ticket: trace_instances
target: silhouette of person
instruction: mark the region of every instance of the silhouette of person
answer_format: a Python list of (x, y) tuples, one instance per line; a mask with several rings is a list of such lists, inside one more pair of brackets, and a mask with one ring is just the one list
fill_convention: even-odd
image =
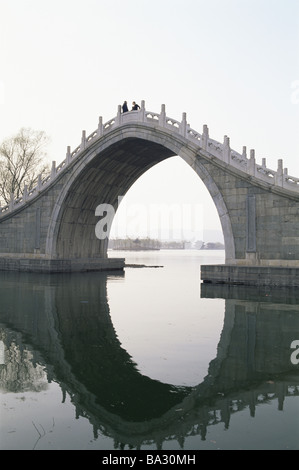
[(123, 106), (122, 104), (122, 109), (123, 113), (129, 112), (128, 111), (127, 101), (124, 101)]
[(132, 106), (132, 111), (134, 111), (140, 109), (140, 106), (138, 104), (137, 105), (135, 101), (133, 101)]

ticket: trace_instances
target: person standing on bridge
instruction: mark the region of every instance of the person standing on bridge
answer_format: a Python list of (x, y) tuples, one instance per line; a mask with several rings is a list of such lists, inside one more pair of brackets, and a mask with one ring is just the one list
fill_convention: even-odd
[(128, 111), (127, 101), (124, 101), (123, 106), (122, 104), (122, 109), (123, 113), (129, 112)]
[(135, 101), (133, 101), (132, 106), (132, 111), (138, 111), (136, 110), (140, 109), (140, 106), (138, 104), (137, 105)]

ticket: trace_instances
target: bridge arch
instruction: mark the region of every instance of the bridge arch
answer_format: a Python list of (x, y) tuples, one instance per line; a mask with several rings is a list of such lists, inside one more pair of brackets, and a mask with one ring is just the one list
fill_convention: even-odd
[(110, 204), (117, 210), (118, 198), (124, 196), (137, 179), (153, 166), (166, 159), (178, 155), (193, 169), (206, 186), (215, 204), (222, 226), (225, 244), (226, 258), (231, 259), (235, 258), (234, 240), (230, 218), (225, 202), (217, 185), (212, 176), (198, 159), (198, 154), (196, 150), (187, 146), (180, 135), (170, 136), (162, 130), (132, 123), (116, 128), (113, 134), (101, 139), (91, 147), (74, 167), (67, 182), (62, 189), (55, 204), (49, 226), (46, 247), (46, 254), (53, 258), (63, 259), (74, 258), (91, 258), (99, 256), (103, 258), (107, 256), (108, 239), (98, 240), (95, 236), (95, 226), (98, 219), (95, 216), (95, 208), (100, 204)]

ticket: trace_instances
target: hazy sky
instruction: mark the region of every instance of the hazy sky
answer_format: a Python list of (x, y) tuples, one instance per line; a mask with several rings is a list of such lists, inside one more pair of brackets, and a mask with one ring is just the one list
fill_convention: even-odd
[[(44, 130), (51, 138), (48, 160), (59, 163), (64, 159), (67, 145), (73, 149), (79, 145), (83, 128), (89, 133), (97, 128), (98, 117), (103, 116), (104, 123), (116, 115), (118, 105), (125, 99), (129, 102), (145, 100), (147, 110), (160, 112), (161, 104), (165, 104), (167, 116), (180, 120), (183, 112), (187, 112), (187, 120), (192, 128), (201, 131), (203, 124), (208, 124), (211, 137), (222, 142), (224, 134), (229, 136), (232, 148), (241, 152), (243, 145), (256, 150), (257, 161), (267, 157), (267, 167), (277, 170), (277, 159), (282, 158), (291, 175), (299, 177), (299, 0), (50, 0), (0, 0), (0, 141), (14, 134), (22, 127)], [(160, 202), (168, 204), (195, 204), (205, 229), (219, 229), (219, 221), (212, 201), (200, 179), (181, 159), (175, 158), (150, 170), (130, 190), (123, 206), (130, 212), (130, 204), (135, 204), (130, 223), (137, 229), (141, 223), (132, 222), (132, 218), (144, 203), (152, 207)]]

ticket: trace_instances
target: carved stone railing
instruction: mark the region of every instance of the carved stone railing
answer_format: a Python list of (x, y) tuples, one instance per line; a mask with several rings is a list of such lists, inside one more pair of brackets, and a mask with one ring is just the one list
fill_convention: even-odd
[(117, 116), (103, 124), (102, 117), (99, 117), (98, 128), (88, 136), (86, 138), (86, 130), (82, 131), (81, 143), (72, 152), (70, 146), (67, 147), (66, 157), (56, 168), (56, 162), (52, 162), (52, 168), (50, 174), (44, 178), (40, 175), (36, 186), (29, 191), (26, 186), (23, 195), (16, 200), (12, 194), (10, 203), (0, 208), (0, 218), (17, 209), (31, 200), (51, 185), (70, 164), (82, 156), (83, 152), (95, 142), (113, 130), (121, 126), (132, 123), (153, 126), (158, 126), (173, 134), (177, 134), (207, 153), (212, 160), (216, 158), (224, 163), (240, 170), (245, 173), (250, 177), (254, 177), (263, 182), (282, 188), (299, 193), (299, 178), (288, 175), (288, 170), (283, 168), (282, 159), (278, 160), (278, 169), (275, 171), (266, 167), (266, 159), (263, 157), (261, 165), (256, 163), (255, 154), (255, 150), (250, 150), (250, 158), (247, 157), (246, 146), (241, 154), (230, 148), (230, 138), (225, 135), (223, 143), (214, 140), (209, 137), (209, 130), (206, 124), (203, 128), (202, 134), (191, 128), (187, 122), (186, 117), (186, 113), (182, 113), (182, 119), (180, 122), (172, 118), (166, 116), (165, 105), (161, 105), (161, 113), (156, 113), (145, 110), (145, 102), (142, 100), (140, 110), (136, 111), (130, 111), (126, 113), (121, 113), (121, 106), (118, 106)]

